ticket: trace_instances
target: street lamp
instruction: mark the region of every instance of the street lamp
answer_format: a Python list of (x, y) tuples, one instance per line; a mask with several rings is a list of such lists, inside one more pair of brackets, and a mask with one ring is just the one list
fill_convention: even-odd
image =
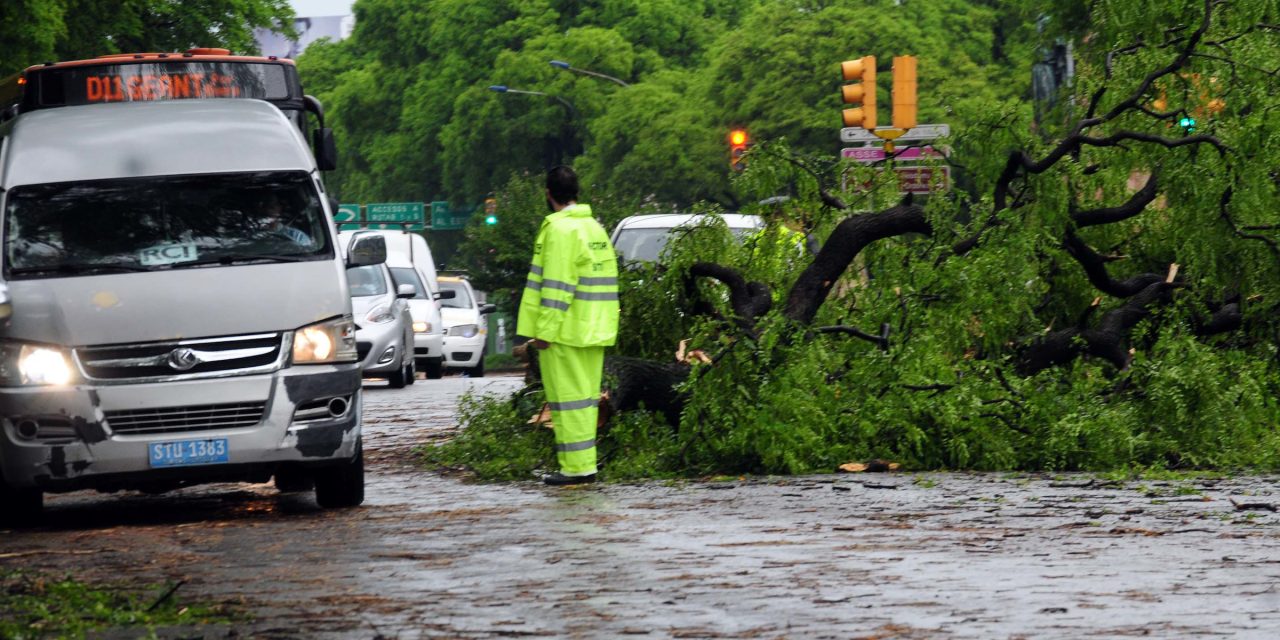
[(569, 126), (562, 128), (561, 142), (553, 148), (553, 155), (552, 160), (554, 164), (559, 164), (566, 155), (571, 156), (575, 155), (571, 127), (577, 116), (576, 110), (570, 102), (558, 96), (539, 91), (513, 89), (505, 85), (490, 85), (489, 90), (499, 93), (539, 96), (557, 101), (566, 111)]
[(555, 100), (561, 104), (566, 110), (571, 119), (576, 118), (576, 110), (573, 105), (561, 97), (543, 92), (514, 89), (508, 87), (504, 85), (490, 85), (489, 90), (499, 93), (504, 93), (528, 95), (541, 96)]
[(581, 74), (595, 77), (607, 80), (615, 83), (623, 87), (629, 87), (628, 83), (618, 78), (601, 73), (574, 67), (568, 62), (557, 60), (551, 60), (549, 63), (553, 66), (562, 69)]

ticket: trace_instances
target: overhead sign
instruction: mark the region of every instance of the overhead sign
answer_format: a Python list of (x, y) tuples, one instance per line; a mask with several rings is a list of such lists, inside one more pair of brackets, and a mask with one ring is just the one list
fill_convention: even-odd
[[(865, 147), (851, 147), (842, 149), (840, 157), (864, 163), (872, 163), (885, 160), (886, 156), (882, 146), (867, 146)], [(944, 157), (945, 153), (930, 146), (922, 147), (908, 147), (895, 152), (894, 160), (918, 160), (940, 158)]]
[[(366, 215), (365, 220), (370, 223), (411, 223), (406, 227), (411, 230), (425, 230), (424, 207), (422, 203), (415, 202), (411, 203), (403, 202), (401, 203), (375, 203), (366, 205)], [(382, 225), (369, 223), (368, 228), (406, 228), (404, 224)]]
[(359, 224), (342, 224), (345, 223), (358, 223), (360, 219), (361, 204), (340, 204), (337, 211), (333, 214), (339, 230), (353, 230), (361, 228)]
[(431, 202), (431, 217), (433, 230), (459, 230), (465, 227), (473, 209), (455, 210), (451, 208), (448, 202), (442, 201)]
[[(922, 124), (910, 129), (894, 140), (894, 142), (932, 139), (950, 136), (950, 124)], [(859, 127), (846, 127), (841, 130), (840, 138), (843, 143), (862, 143), (878, 142), (882, 140), (872, 132)], [(880, 129), (888, 130), (892, 127), (881, 127)]]
[(900, 193), (926, 194), (938, 191), (946, 191), (950, 189), (950, 166), (908, 166), (894, 168), (899, 181), (899, 189)]

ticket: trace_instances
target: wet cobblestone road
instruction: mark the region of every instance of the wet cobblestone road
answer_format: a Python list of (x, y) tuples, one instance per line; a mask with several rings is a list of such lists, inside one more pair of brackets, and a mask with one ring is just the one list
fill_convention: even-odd
[(457, 397), (468, 388), (502, 393), (520, 386), (517, 377), (424, 381), (400, 391), (372, 382), (366, 388), (367, 502), (359, 510), (321, 511), (308, 494), (280, 495), (269, 485), (211, 485), (160, 496), (80, 493), (48, 498), (49, 524), (35, 530), (0, 533), (0, 565), (71, 574), (83, 580), (187, 581), (180, 593), (184, 598), (236, 602), (254, 618), (233, 628), (172, 630), (169, 637), (346, 638), (886, 638), (1280, 637), (1280, 494), (1275, 477), (1111, 483), (1088, 476), (1032, 476), (1009, 474), (873, 474), (550, 488), (531, 482), (481, 486), (412, 468), (410, 447), (449, 436)]

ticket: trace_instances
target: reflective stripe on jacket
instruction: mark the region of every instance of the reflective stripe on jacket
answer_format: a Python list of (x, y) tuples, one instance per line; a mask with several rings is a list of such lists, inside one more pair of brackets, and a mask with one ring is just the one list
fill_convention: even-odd
[(593, 217), (589, 205), (577, 204), (547, 216), (544, 220), (536, 240), (533, 257), (520, 305), (517, 321), (517, 334), (554, 343), (580, 347), (613, 345), (616, 339), (619, 313), (616, 254), (605, 230)]

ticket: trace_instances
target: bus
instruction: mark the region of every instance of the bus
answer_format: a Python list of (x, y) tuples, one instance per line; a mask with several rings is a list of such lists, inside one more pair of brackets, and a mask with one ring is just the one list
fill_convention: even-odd
[(318, 167), (326, 171), (336, 167), (336, 147), (331, 130), (325, 127), (323, 109), (318, 99), (305, 94), (294, 61), (273, 56), (263, 57), (232, 55), (229, 50), (217, 48), (193, 48), (183, 53), (127, 53), (106, 55), (91, 59), (48, 63), (32, 66), (0, 82), (0, 124), (23, 113), (45, 109), (105, 103), (142, 102), (194, 99), (257, 99), (271, 103), (283, 112), (305, 135), (308, 131), (306, 113), (316, 116), (319, 127), (311, 134)]

